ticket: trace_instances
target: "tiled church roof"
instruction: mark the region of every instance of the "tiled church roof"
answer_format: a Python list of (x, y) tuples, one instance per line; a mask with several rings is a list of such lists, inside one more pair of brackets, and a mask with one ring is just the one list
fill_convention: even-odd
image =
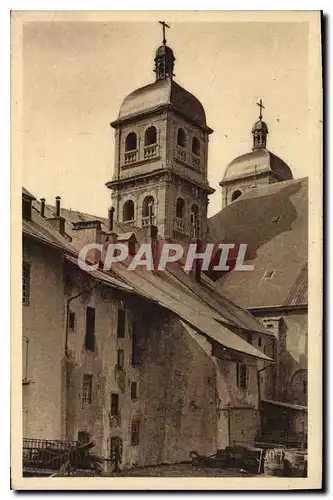
[(210, 238), (221, 243), (244, 243), (248, 245), (246, 263), (254, 265), (254, 271), (239, 271), (233, 270), (225, 274), (218, 282), (221, 292), (227, 297), (236, 302), (246, 309), (250, 308), (289, 305), (307, 304), (307, 269), (306, 265), (308, 253), (308, 182), (306, 178), (265, 185), (251, 189), (208, 221)]

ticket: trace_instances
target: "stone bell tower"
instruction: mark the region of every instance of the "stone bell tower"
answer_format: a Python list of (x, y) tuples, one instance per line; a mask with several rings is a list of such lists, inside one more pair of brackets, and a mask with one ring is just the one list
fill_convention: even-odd
[(158, 227), (158, 231), (161, 236), (169, 239), (186, 239), (194, 236), (194, 220), (199, 226), (200, 238), (205, 238), (207, 229), (207, 215), (208, 195), (215, 191), (208, 185), (207, 172), (208, 135), (214, 131), (207, 126), (204, 108), (196, 98), (174, 81), (174, 69), (175, 57), (171, 48), (166, 45), (165, 28), (169, 26), (163, 22), (163, 44), (157, 49), (154, 60), (155, 82), (136, 90), (126, 97), (121, 105), (118, 117), (111, 125), (115, 130), (115, 164), (113, 180), (106, 184), (112, 191), (112, 202), (115, 209), (115, 219), (125, 227), (144, 227), (151, 222)]

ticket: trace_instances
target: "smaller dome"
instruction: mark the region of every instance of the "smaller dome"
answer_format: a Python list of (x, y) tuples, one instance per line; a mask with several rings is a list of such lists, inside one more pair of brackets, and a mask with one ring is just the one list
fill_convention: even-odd
[(268, 150), (262, 148), (242, 155), (234, 159), (227, 167), (225, 171), (222, 183), (228, 182), (253, 176), (254, 175), (267, 174), (271, 173), (280, 180), (289, 180), (293, 178), (291, 170), (287, 164), (281, 159)]
[(165, 56), (174, 60), (175, 60), (174, 54), (171, 48), (166, 45), (161, 45), (156, 51), (155, 58), (162, 56)]
[(259, 131), (261, 131), (265, 133), (266, 134), (268, 134), (268, 128), (266, 123), (261, 120), (258, 120), (254, 125), (252, 129), (252, 133)]

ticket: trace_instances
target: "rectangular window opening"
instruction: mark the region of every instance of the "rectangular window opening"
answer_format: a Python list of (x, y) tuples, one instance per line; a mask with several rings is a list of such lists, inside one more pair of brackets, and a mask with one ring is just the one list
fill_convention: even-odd
[(124, 368), (124, 350), (120, 349), (118, 349), (117, 354), (117, 367), (119, 370), (123, 370)]
[(87, 307), (86, 312), (86, 322), (85, 343), (85, 349), (88, 351), (94, 351), (95, 343), (95, 308), (91, 307)]
[(117, 337), (120, 338), (125, 338), (125, 329), (126, 313), (124, 309), (118, 309), (117, 331)]
[(132, 350), (131, 363), (132, 367), (136, 367), (137, 361), (137, 326), (135, 321), (133, 321), (132, 324)]
[(90, 374), (84, 374), (83, 377), (83, 383), (82, 398), (82, 402), (85, 403), (91, 403), (92, 401), (92, 375)]
[(137, 400), (137, 382), (133, 381), (131, 383), (131, 399), (134, 400), (132, 401)]
[(244, 363), (237, 363), (237, 385), (239, 388), (246, 389), (248, 386), (248, 368), (246, 364)]
[(131, 426), (131, 445), (133, 446), (137, 446), (139, 443), (139, 420), (133, 420)]
[(119, 395), (114, 393), (111, 393), (111, 416), (119, 417)]

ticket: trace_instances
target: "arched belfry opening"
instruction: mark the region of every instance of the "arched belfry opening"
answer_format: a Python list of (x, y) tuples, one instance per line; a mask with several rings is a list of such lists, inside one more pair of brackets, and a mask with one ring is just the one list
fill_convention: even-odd
[(145, 135), (144, 144), (145, 146), (154, 145), (157, 143), (157, 131), (155, 127), (153, 126), (151, 126), (146, 130)]
[(131, 200), (129, 200), (125, 202), (123, 206), (123, 222), (132, 221), (134, 220), (134, 215), (135, 211), (134, 202)]
[(177, 145), (183, 148), (186, 148), (186, 144), (187, 140), (186, 134), (183, 128), (179, 128), (177, 134)]
[(137, 148), (137, 136), (135, 132), (131, 132), (126, 136), (125, 143), (125, 150), (126, 152), (136, 150)]

